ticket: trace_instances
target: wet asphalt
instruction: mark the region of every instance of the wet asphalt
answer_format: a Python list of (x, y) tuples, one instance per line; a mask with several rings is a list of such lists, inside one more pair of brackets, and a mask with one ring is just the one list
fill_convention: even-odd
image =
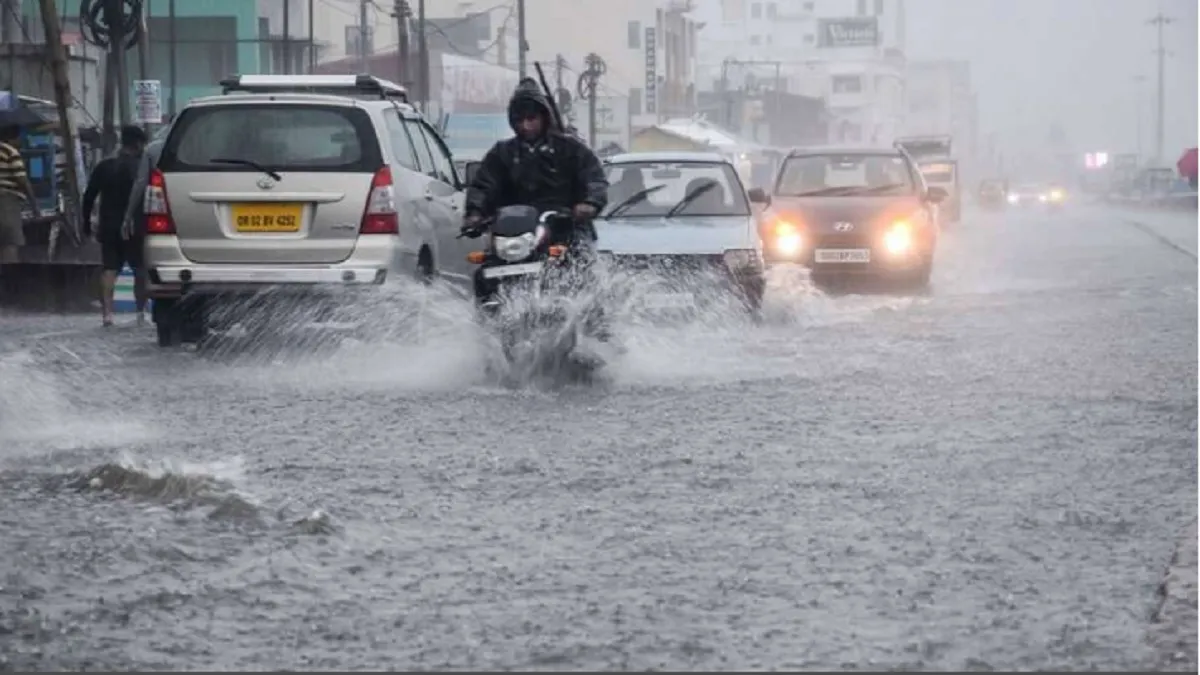
[(0, 317), (0, 670), (369, 669), (998, 669), (1194, 669), (1195, 615), (1164, 626), (1159, 589), (1181, 538), (1196, 516), (1197, 322), (1196, 224), (1193, 216), (1147, 216), (1074, 205), (1062, 214), (974, 212), (942, 241), (932, 292), (928, 296), (824, 295), (794, 270), (775, 271), (761, 326), (721, 313), (682, 327), (617, 324), (628, 351), (598, 383), (552, 388), (498, 386), (486, 375), (486, 352), (463, 304), (443, 290), (410, 289), (363, 312), (379, 331), (361, 341), (309, 349), (287, 336), (270, 348), (233, 341), (205, 352), (157, 350), (150, 328), (100, 329), (98, 317)]

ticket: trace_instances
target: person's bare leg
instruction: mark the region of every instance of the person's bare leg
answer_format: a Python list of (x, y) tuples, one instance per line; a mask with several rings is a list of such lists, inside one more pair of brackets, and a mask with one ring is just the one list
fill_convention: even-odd
[(101, 289), (102, 321), (105, 326), (113, 325), (115, 284), (118, 275), (118, 271), (104, 270), (101, 276)]
[(137, 322), (138, 326), (143, 326), (145, 322), (145, 310), (148, 303), (147, 294), (147, 282), (146, 275), (141, 267), (134, 269), (134, 290), (137, 314)]

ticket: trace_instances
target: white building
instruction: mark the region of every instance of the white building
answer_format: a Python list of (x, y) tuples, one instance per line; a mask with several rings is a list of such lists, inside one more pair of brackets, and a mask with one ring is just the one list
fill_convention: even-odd
[(791, 93), (824, 98), (831, 117), (828, 125), (831, 143), (888, 144), (902, 129), (905, 110), (904, 100), (905, 0), (720, 0), (719, 6), (708, 5), (708, 12), (697, 16), (708, 21), (701, 33), (701, 86), (719, 91), (723, 83), (734, 88), (744, 87), (748, 78), (773, 78), (776, 67), (781, 72), (781, 86)]
[(978, 133), (977, 100), (971, 84), (969, 63), (961, 61), (920, 61), (908, 63), (908, 111), (904, 130), (906, 135), (951, 135), (954, 140), (954, 152), (961, 159), (970, 160), (978, 154)]

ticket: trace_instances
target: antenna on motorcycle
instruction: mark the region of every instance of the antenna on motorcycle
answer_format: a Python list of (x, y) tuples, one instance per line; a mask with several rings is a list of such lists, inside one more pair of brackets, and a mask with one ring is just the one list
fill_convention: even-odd
[(537, 73), (541, 86), (544, 92), (558, 128), (562, 133), (567, 133), (567, 128), (557, 105), (556, 98), (549, 85), (540, 61), (533, 64)]

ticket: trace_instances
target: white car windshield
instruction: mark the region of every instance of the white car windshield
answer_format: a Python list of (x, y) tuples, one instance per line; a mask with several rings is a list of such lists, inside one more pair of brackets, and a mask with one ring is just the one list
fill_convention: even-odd
[(781, 196), (858, 195), (892, 196), (909, 193), (914, 190), (912, 173), (905, 159), (900, 154), (857, 154), (829, 154), (793, 156), (785, 160), (776, 188), (776, 194)]
[(750, 209), (741, 180), (729, 164), (714, 162), (623, 162), (606, 166), (606, 173), (609, 183), (608, 204), (601, 217), (612, 216), (626, 218), (702, 216), (750, 216)]

